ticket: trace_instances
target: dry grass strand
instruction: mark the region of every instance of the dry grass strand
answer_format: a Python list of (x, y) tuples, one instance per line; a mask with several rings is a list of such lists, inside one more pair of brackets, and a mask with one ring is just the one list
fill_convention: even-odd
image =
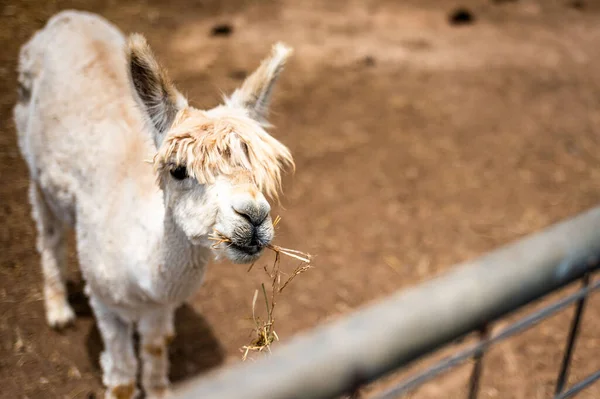
[[(266, 264), (263, 269), (266, 274), (269, 278), (271, 283), (271, 299), (269, 301), (265, 283), (261, 283), (261, 287), (265, 302), (265, 307), (267, 315), (266, 321), (256, 315), (256, 305), (259, 291), (255, 290), (252, 302), (252, 315), (254, 339), (249, 344), (244, 346), (240, 349), (243, 354), (241, 359), (245, 361), (251, 351), (262, 352), (266, 350), (270, 352), (270, 346), (275, 341), (279, 341), (279, 338), (274, 329), (275, 320), (274, 316), (274, 312), (277, 296), (299, 275), (307, 271), (311, 268), (312, 255), (299, 251), (270, 244), (266, 247), (275, 253), (275, 257), (272, 267), (269, 269)], [(282, 284), (281, 255), (285, 255), (301, 262)], [(216, 243), (211, 246), (216, 249), (223, 243), (231, 243), (230, 239), (219, 232), (215, 230), (208, 238)], [(277, 216), (272, 225), (275, 226), (280, 222), (281, 218)], [(252, 263), (247, 271), (251, 271), (255, 263)]]

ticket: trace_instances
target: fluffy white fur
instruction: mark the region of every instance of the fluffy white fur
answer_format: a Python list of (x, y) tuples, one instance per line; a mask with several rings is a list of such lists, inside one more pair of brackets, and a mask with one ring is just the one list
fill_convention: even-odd
[[(200, 286), (207, 261), (222, 252), (234, 262), (253, 262), (273, 237), (270, 207), (263, 193), (276, 197), (282, 169), (294, 165), (288, 149), (264, 131), (267, 107), (274, 82), (291, 51), (282, 45), (276, 45), (271, 55), (223, 105), (208, 111), (193, 110), (167, 77), (142, 36), (133, 34), (128, 41), (118, 29), (97, 15), (69, 10), (55, 15), (21, 50), (19, 68), (19, 100), (14, 109), (20, 149), (31, 173), (30, 198), (38, 231), (37, 246), (41, 256), (47, 322), (57, 328), (72, 322), (75, 316), (67, 300), (65, 284), (65, 233), (68, 228), (75, 228), (79, 263), (86, 281), (86, 291), (106, 348), (100, 358), (107, 398), (134, 398), (138, 365), (131, 337), (136, 327), (141, 337), (142, 385), (148, 397), (160, 397), (168, 391), (167, 344), (174, 334), (173, 311)], [(215, 229), (232, 240), (221, 248), (213, 250), (208, 237)]]

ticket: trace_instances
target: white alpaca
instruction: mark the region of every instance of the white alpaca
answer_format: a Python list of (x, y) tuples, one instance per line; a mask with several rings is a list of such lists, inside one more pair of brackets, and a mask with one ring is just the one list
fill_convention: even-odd
[[(193, 109), (169, 81), (141, 35), (133, 35), (127, 40), (119, 30), (98, 15), (68, 10), (54, 16), (21, 50), (19, 68), (19, 100), (14, 110), (20, 149), (28, 165), (31, 179), (30, 198), (38, 231), (37, 245), (43, 270), (46, 315), (49, 325), (59, 328), (73, 321), (75, 316), (67, 300), (65, 284), (65, 229), (75, 228), (79, 261), (86, 284), (86, 290), (105, 346), (100, 360), (108, 398), (128, 398), (136, 396), (137, 361), (132, 338), (135, 326), (141, 337), (142, 386), (148, 396), (157, 398), (168, 391), (167, 343), (174, 335), (173, 312), (200, 286), (207, 261), (222, 252), (233, 262), (248, 263), (257, 259), (274, 235), (266, 194), (275, 198), (280, 188), (282, 170), (294, 165), (288, 149), (264, 131), (265, 117), (273, 85), (291, 50), (278, 43), (270, 56), (224, 104), (207, 111)], [(232, 241), (215, 250), (208, 237), (215, 229)]]

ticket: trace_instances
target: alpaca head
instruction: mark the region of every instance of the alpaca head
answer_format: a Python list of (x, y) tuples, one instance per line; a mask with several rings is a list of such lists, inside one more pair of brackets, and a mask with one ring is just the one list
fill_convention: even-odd
[(139, 102), (146, 115), (157, 151), (153, 161), (160, 187), (163, 191), (167, 210), (176, 224), (194, 245), (209, 245), (208, 235), (216, 231), (231, 241), (219, 245), (216, 251), (223, 251), (230, 260), (237, 263), (249, 263), (257, 259), (273, 238), (274, 232), (267, 198), (277, 199), (281, 188), (281, 177), (283, 170), (294, 165), (289, 150), (265, 131), (267, 110), (273, 86), (290, 53), (289, 49), (280, 44), (275, 45), (269, 58), (265, 59), (258, 68), (224, 104), (207, 111), (192, 108), (172, 84), (164, 71), (156, 61), (144, 38), (139, 35), (131, 35), (128, 46), (128, 57), (131, 80)]

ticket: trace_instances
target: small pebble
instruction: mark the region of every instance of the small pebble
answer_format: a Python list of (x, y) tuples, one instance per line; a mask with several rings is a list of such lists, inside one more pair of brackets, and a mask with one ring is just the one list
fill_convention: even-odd
[(570, 3), (570, 7), (580, 10), (584, 9), (586, 5), (584, 1), (582, 0), (574, 0)]
[(369, 55), (363, 58), (362, 62), (365, 66), (370, 67), (374, 66), (376, 65), (376, 61), (374, 57)]
[(229, 73), (229, 77), (236, 80), (243, 80), (248, 76), (248, 72), (244, 70), (234, 70)]
[(214, 26), (211, 30), (211, 35), (214, 36), (221, 36), (225, 37), (231, 35), (233, 31), (233, 27), (229, 24), (225, 23), (221, 24), (218, 24)]
[(465, 8), (458, 8), (450, 13), (449, 18), (449, 23), (452, 25), (466, 25), (474, 23), (475, 18), (471, 11)]

